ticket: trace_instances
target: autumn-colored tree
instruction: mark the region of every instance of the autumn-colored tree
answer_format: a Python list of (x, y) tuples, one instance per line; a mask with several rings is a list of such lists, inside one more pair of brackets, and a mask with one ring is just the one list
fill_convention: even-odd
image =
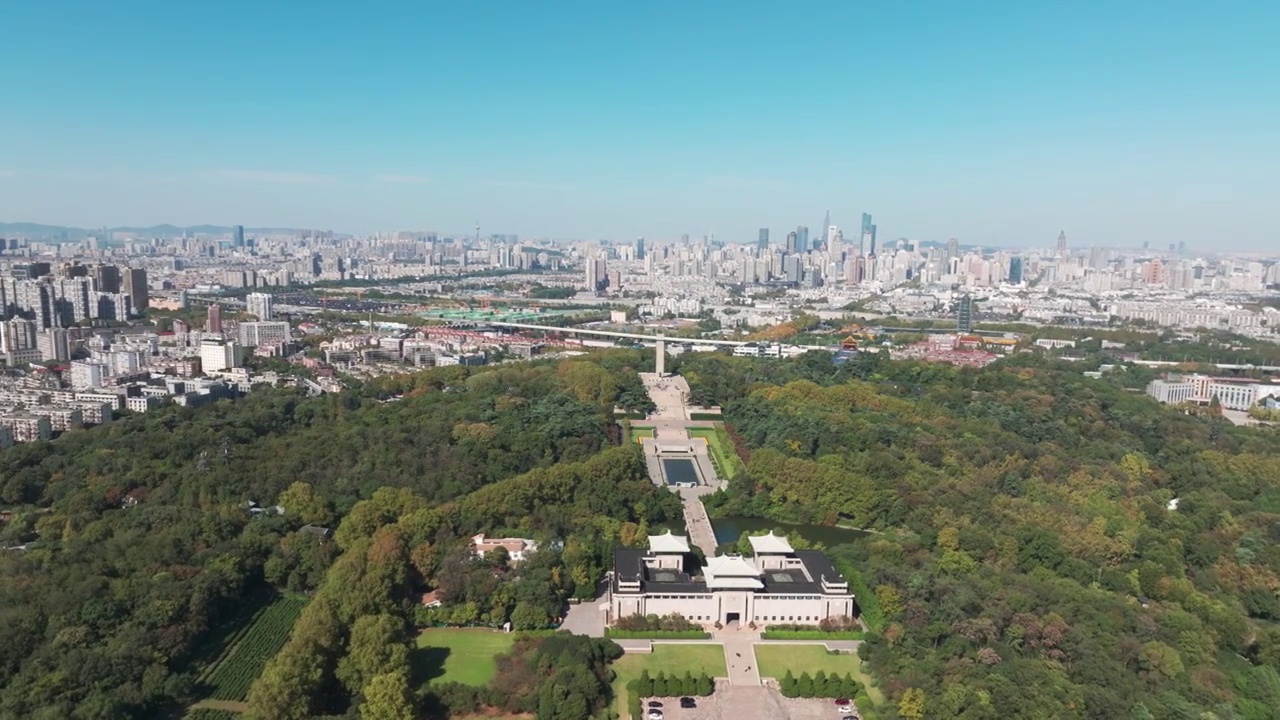
[(906, 720), (921, 720), (925, 717), (926, 707), (926, 696), (924, 690), (917, 688), (908, 688), (903, 694), (899, 702), (898, 709), (898, 714)]
[(375, 675), (364, 688), (362, 694), (365, 700), (360, 706), (360, 716), (362, 720), (414, 720), (416, 715), (409, 690), (408, 675), (406, 670)]

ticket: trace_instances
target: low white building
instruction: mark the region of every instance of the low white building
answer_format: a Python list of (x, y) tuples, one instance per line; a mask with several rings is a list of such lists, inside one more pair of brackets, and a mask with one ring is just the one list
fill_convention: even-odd
[(501, 548), (505, 548), (511, 561), (517, 563), (523, 560), (527, 554), (531, 554), (538, 549), (535, 540), (523, 538), (488, 538), (482, 533), (472, 537), (473, 551), (477, 556), (484, 556), (487, 552)]
[(821, 551), (795, 551), (786, 539), (771, 533), (750, 538), (753, 556), (725, 555), (708, 558), (704, 566), (696, 566), (686, 537), (668, 534), (649, 537), (648, 549), (623, 548), (615, 551), (614, 568), (609, 596), (607, 622), (612, 623), (629, 616), (678, 614), (693, 622), (765, 625), (779, 623), (819, 624), (823, 619), (854, 616), (854, 598), (847, 583)]
[(1171, 375), (1164, 379), (1152, 380), (1147, 387), (1147, 394), (1161, 403), (1176, 404), (1187, 402), (1209, 404), (1216, 397), (1222, 408), (1230, 410), (1246, 411), (1269, 397), (1280, 397), (1280, 383), (1261, 383), (1251, 379), (1219, 378), (1205, 375), (1193, 374), (1184, 376)]

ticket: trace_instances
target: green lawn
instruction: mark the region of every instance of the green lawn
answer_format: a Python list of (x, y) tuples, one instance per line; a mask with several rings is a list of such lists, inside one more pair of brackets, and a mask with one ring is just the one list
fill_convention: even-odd
[(640, 442), (640, 438), (653, 438), (655, 435), (655, 428), (651, 427), (634, 427), (630, 427), (628, 441), (631, 442)]
[(710, 455), (717, 472), (723, 479), (727, 480), (737, 475), (742, 469), (742, 461), (735, 453), (730, 439), (722, 426), (718, 426), (714, 428), (689, 428), (688, 433), (691, 438), (704, 438), (708, 444)]
[(420, 682), (440, 681), (445, 682), (457, 682), (474, 686), (484, 686), (496, 675), (495, 656), (509, 650), (515, 638), (513, 634), (477, 628), (440, 628), (425, 630), (418, 636), (415, 650), (411, 659), (416, 680)]
[(653, 677), (661, 670), (668, 675), (682, 676), (687, 670), (696, 677), (703, 671), (713, 677), (727, 677), (723, 644), (662, 644), (654, 644), (652, 654), (627, 653), (611, 665), (617, 674), (613, 687), (615, 695), (615, 706), (622, 720), (628, 719), (626, 684), (632, 680), (638, 678), (646, 668)]
[(788, 669), (796, 676), (807, 671), (812, 675), (821, 669), (829, 675), (833, 673), (841, 675), (849, 673), (866, 687), (868, 695), (877, 706), (885, 702), (882, 693), (872, 683), (872, 679), (862, 670), (860, 658), (855, 654), (830, 654), (820, 645), (770, 644), (756, 644), (755, 651), (761, 677), (782, 678)]

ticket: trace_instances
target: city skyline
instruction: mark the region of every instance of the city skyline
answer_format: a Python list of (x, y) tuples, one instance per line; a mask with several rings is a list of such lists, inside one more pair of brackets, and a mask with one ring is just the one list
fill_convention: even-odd
[[(875, 213), (880, 244), (902, 237), (1006, 247), (1050, 244), (1062, 227), (1079, 247), (1188, 246), (1260, 251), (1276, 245), (1265, 208), (1277, 189), (1270, 171), (1280, 154), (1274, 99), (1256, 90), (1280, 69), (1280, 57), (1265, 34), (1280, 12), (1266, 3), (1235, 4), (1229, 12), (1137, 2), (1120, 7), (1029, 8), (1009, 3), (981, 15), (931, 2), (908, 8), (805, 7), (796, 10), (753, 4), (569, 9), (410, 7), (353, 16), (329, 5), (304, 18), (282, 9), (234, 3), (231, 13), (139, 3), (120, 10), (82, 4), (69, 24), (62, 9), (33, 4), (4, 9), (0, 19), (11, 32), (11, 54), (32, 59), (0, 68), (9, 108), (0, 127), (0, 220), (92, 227), (163, 222), (315, 227), (358, 233), (397, 228), (467, 229), (475, 222), (523, 235), (570, 238), (714, 236), (749, 244), (759, 228), (774, 227), (774, 244), (825, 207), (854, 244), (859, 213)], [(858, 42), (807, 42), (797, 52), (759, 53), (747, 37), (801, 37), (815, 26), (845, 28)], [(288, 42), (287, 29), (307, 42)]]

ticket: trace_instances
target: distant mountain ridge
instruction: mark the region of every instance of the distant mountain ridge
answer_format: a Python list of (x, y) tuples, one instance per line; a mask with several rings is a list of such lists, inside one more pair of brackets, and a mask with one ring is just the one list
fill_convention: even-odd
[[(102, 228), (91, 229), (23, 222), (0, 223), (0, 237), (23, 237), (35, 240), (59, 240), (65, 234), (67, 240), (79, 240), (102, 232)], [(177, 236), (186, 233), (190, 235), (227, 235), (233, 233), (233, 226), (199, 225), (180, 227), (168, 223), (149, 227), (106, 227), (107, 232), (125, 232), (147, 237)], [(254, 228), (246, 227), (244, 232), (252, 234), (262, 234), (292, 232), (297, 232), (301, 228)]]

